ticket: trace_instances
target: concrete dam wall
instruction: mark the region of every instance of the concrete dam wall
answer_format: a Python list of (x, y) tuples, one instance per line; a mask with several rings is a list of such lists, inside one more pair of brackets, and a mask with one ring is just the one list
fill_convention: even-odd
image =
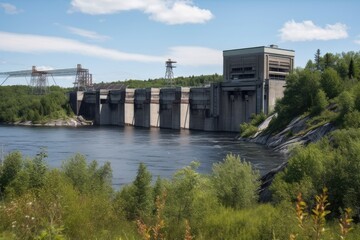
[(193, 88), (184, 87), (170, 88), (123, 89), (121, 90), (102, 90), (82, 92), (77, 91), (70, 94), (70, 100), (72, 108), (77, 115), (81, 115), (88, 120), (93, 120), (95, 125), (107, 125), (122, 126), (129, 125), (148, 128), (153, 127), (172, 129), (186, 129), (206, 131), (221, 131), (238, 132), (240, 124), (244, 122), (249, 121), (252, 114), (257, 114), (263, 110), (258, 107), (257, 98), (258, 91), (254, 88), (250, 90), (249, 86), (236, 86), (231, 88), (227, 84), (225, 88), (221, 83), (213, 84), (209, 87)]
[(172, 129), (187, 129), (207, 131), (221, 131), (238, 132), (240, 124), (249, 121), (252, 115), (263, 112), (267, 114), (273, 110), (277, 99), (282, 98), (286, 82), (285, 79), (294, 67), (294, 58), (295, 54), (293, 50), (280, 49), (274, 44), (269, 47), (263, 46), (259, 47), (227, 50), (223, 52), (223, 81), (212, 84), (208, 87), (197, 87), (189, 88), (185, 87), (171, 88), (124, 89), (120, 90), (102, 90), (82, 92), (74, 92), (70, 94), (70, 100), (73, 111), (98, 125), (115, 125), (119, 126), (130, 125), (141, 127), (156, 127)]

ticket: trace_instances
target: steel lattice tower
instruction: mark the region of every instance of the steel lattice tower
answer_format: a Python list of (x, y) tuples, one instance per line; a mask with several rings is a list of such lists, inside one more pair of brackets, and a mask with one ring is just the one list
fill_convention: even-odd
[(20, 77), (26, 77), (30, 76), (31, 77), (30, 81), (30, 85), (34, 94), (45, 94), (49, 92), (49, 83), (48, 78), (50, 75), (53, 79), (56, 86), (57, 85), (54, 79), (56, 77), (75, 76), (74, 89), (77, 91), (85, 91), (93, 89), (92, 78), (92, 74), (90, 74), (88, 69), (82, 68), (81, 64), (78, 64), (76, 68), (59, 69), (47, 70), (37, 70), (34, 65), (31, 70), (26, 70), (6, 72), (0, 72), (0, 76), (6, 76), (5, 80), (0, 83), (1, 87), (9, 78)]
[(171, 87), (172, 85), (172, 81), (174, 77), (173, 71), (174, 70), (172, 69), (177, 67), (172, 64), (177, 63), (176, 61), (171, 61), (173, 60), (169, 59), (165, 62), (166, 64), (166, 66), (165, 79)]

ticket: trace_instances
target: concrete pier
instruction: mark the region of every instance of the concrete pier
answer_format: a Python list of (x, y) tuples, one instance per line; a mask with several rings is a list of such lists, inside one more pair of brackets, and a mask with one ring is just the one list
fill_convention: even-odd
[(179, 129), (183, 128), (185, 129), (189, 129), (189, 94), (190, 88), (178, 87), (180, 88), (165, 88), (160, 90), (160, 128)]
[(160, 127), (159, 102), (159, 94), (160, 90), (156, 88), (150, 88), (146, 89), (135, 89), (134, 106), (134, 126), (143, 127)]

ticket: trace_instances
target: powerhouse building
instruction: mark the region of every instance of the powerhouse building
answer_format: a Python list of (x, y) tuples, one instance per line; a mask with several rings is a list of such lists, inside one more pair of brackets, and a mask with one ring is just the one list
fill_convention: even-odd
[(249, 121), (252, 114), (256, 114), (263, 112), (267, 114), (273, 110), (276, 100), (283, 97), (286, 76), (294, 69), (294, 61), (295, 51), (279, 48), (275, 45), (270, 45), (269, 47), (265, 46), (239, 49), (227, 50), (223, 51), (223, 73), (224, 81), (221, 85), (221, 112), (219, 122), (221, 130), (228, 131), (237, 131), (239, 128), (239, 123)]

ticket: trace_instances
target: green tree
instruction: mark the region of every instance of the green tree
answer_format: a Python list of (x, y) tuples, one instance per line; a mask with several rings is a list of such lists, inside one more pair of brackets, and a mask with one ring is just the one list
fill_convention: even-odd
[(23, 161), (22, 156), (20, 152), (13, 152), (9, 154), (5, 157), (5, 158), (2, 165), (0, 167), (0, 193), (4, 193), (5, 190), (10, 183), (16, 178), (18, 174), (21, 170), (23, 166)]
[(322, 89), (325, 91), (327, 97), (331, 99), (337, 96), (342, 90), (342, 84), (340, 78), (340, 77), (337, 72), (333, 69), (332, 68), (328, 68), (324, 70), (324, 71), (321, 75), (321, 79), (320, 81)]
[(353, 79), (355, 76), (355, 67), (353, 58), (351, 58), (349, 65), (348, 71), (348, 75), (349, 79)]
[(219, 163), (214, 163), (212, 171), (212, 181), (219, 201), (222, 205), (236, 209), (239, 209), (249, 207), (256, 203), (258, 198), (257, 190), (258, 190), (260, 185), (259, 180), (259, 173), (253, 169), (250, 163), (240, 160), (241, 157), (230, 154), (226, 156), (223, 162)]
[(63, 163), (62, 168), (64, 173), (70, 180), (75, 188), (82, 193), (101, 192), (108, 194), (110, 194), (112, 190), (111, 184), (112, 174), (110, 163), (106, 162), (103, 166), (99, 167), (97, 162), (93, 161), (88, 164), (84, 155), (77, 154), (72, 157)]
[(341, 78), (341, 79), (345, 80), (348, 76), (348, 66), (345, 61), (344, 59), (339, 59), (337, 63), (335, 69), (336, 67), (336, 70)]
[(324, 91), (320, 89), (316, 95), (315, 97), (314, 104), (311, 111), (313, 115), (316, 115), (320, 113), (324, 110), (325, 110), (328, 105), (328, 103), (325, 92)]
[(344, 116), (345, 114), (350, 112), (354, 110), (355, 103), (354, 100), (353, 95), (348, 91), (344, 91), (339, 95), (338, 102), (338, 103), (340, 110), (341, 115)]
[(136, 177), (133, 183), (134, 187), (134, 193), (135, 209), (134, 209), (136, 217), (143, 218), (150, 215), (152, 208), (152, 189), (151, 185), (152, 175), (147, 169), (144, 163), (140, 163), (138, 169)]
[(308, 71), (312, 71), (316, 70), (316, 65), (314, 64), (312, 60), (308, 60), (308, 62), (306, 64), (305, 69), (310, 70)]
[(316, 68), (316, 70), (321, 70), (321, 63), (322, 61), (320, 49), (317, 49), (316, 53), (315, 54), (314, 60)]
[(334, 67), (335, 63), (333, 54), (329, 53), (326, 53), (323, 58), (324, 64), (324, 69), (330, 68)]

